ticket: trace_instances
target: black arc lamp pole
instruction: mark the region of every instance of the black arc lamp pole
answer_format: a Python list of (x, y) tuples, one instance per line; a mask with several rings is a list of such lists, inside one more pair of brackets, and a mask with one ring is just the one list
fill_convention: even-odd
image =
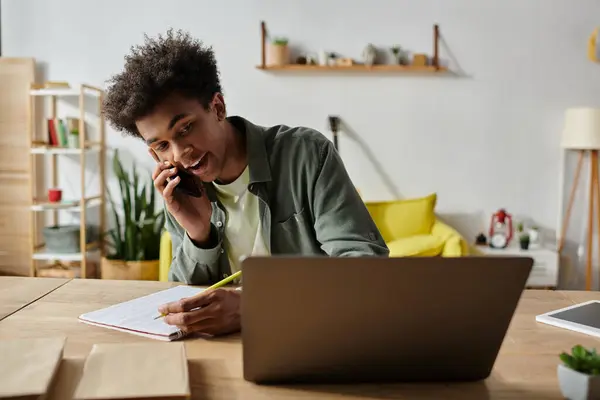
[(332, 131), (333, 136), (333, 140), (334, 146), (337, 151), (339, 151), (338, 142), (338, 133), (340, 120), (338, 116), (330, 116), (328, 117), (331, 133)]

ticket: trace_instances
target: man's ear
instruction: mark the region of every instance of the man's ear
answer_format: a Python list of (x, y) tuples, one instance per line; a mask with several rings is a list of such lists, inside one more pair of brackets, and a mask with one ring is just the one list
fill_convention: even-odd
[(224, 99), (221, 93), (216, 93), (213, 99), (213, 106), (215, 110), (215, 114), (218, 120), (219, 121), (223, 121), (226, 117), (226, 107), (224, 101)]

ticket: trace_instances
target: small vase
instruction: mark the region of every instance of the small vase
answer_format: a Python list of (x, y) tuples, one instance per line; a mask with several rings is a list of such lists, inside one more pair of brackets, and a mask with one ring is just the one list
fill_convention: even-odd
[(600, 399), (600, 376), (593, 376), (587, 375), (569, 368), (559, 363), (557, 370), (559, 384), (562, 395), (566, 398), (572, 400), (583, 400)]
[(377, 55), (377, 50), (375, 46), (371, 44), (368, 44), (363, 51), (362, 55), (364, 64), (368, 66), (371, 66), (375, 64)]
[(289, 60), (290, 56), (289, 47), (286, 45), (282, 45), (270, 44), (268, 47), (268, 62), (270, 66), (281, 66), (289, 64)]
[(540, 239), (539, 230), (537, 229), (531, 228), (533, 229), (529, 229), (528, 233), (530, 238), (530, 247), (537, 247), (540, 243)]

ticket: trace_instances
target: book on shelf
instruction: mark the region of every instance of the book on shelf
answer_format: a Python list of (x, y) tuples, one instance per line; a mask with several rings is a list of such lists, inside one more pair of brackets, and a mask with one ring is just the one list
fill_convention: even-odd
[(50, 118), (47, 120), (48, 128), (48, 143), (50, 146), (65, 147), (69, 147), (69, 135), (78, 134), (79, 120), (76, 118)]

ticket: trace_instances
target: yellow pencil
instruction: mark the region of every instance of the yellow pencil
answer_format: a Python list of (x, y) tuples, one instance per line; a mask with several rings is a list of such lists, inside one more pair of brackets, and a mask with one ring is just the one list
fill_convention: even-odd
[[(239, 271), (218, 282), (207, 288), (206, 290), (215, 289), (223, 286), (231, 282), (240, 276), (241, 276), (242, 272), (243, 271)], [(161, 314), (156, 317), (153, 319), (157, 319), (165, 316), (168, 314)]]

